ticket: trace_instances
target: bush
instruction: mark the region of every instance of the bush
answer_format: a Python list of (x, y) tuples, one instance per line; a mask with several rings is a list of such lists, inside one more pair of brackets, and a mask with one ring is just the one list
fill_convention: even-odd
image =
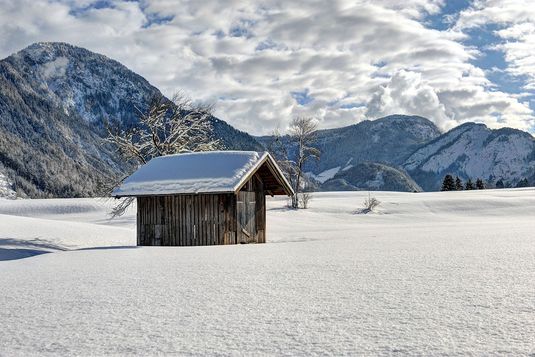
[(360, 212), (365, 213), (373, 212), (375, 208), (379, 206), (381, 203), (379, 200), (369, 194), (368, 193), (368, 198), (364, 200), (363, 205), (364, 207), (362, 211)]
[(310, 201), (312, 198), (312, 193), (310, 192), (300, 192), (302, 193), (298, 193), (298, 201), (300, 208), (307, 209)]

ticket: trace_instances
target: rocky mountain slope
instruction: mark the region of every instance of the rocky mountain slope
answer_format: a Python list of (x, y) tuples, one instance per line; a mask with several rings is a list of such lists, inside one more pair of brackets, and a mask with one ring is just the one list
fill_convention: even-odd
[[(105, 119), (127, 127), (137, 122), (137, 108), (143, 110), (154, 95), (161, 92), (143, 78), (116, 61), (90, 51), (63, 43), (36, 43), (5, 59), (0, 61), (0, 162), (3, 166), (3, 174), (9, 178), (20, 195), (35, 197), (70, 197), (95, 195), (103, 178), (128, 171), (129, 167), (120, 161), (112, 147), (103, 140)], [(261, 146), (249, 135), (239, 131), (217, 118), (212, 118), (215, 136), (229, 149), (260, 150)]]
[(468, 178), (481, 178), (491, 185), (501, 179), (513, 187), (520, 179), (533, 177), (535, 173), (535, 138), (528, 133), (519, 130), (508, 128), (492, 130), (482, 124), (467, 123), (453, 129), (418, 149), (404, 161), (403, 166), (420, 185), (426, 190), (435, 190), (439, 189), (444, 174), (452, 174), (460, 177), (464, 180)]
[(326, 181), (321, 185), (321, 189), (325, 191), (350, 191), (361, 190), (384, 191), (393, 191), (416, 192), (423, 191), (420, 187), (411, 177), (401, 170), (383, 164), (375, 163), (360, 163), (345, 170), (341, 170), (330, 179)]

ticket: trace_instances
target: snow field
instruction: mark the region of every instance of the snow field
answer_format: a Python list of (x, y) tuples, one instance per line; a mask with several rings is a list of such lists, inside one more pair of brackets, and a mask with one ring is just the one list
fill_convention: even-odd
[(268, 244), (258, 245), (195, 247), (134, 247), (134, 213), (111, 225), (105, 217), (109, 202), (89, 199), (8, 201), (0, 203), (0, 237), (9, 236), (17, 248), (30, 248), (34, 237), (61, 247), (52, 253), (27, 258), (0, 261), (0, 319), (3, 331), (0, 335), (0, 355), (68, 354), (73, 355), (153, 355), (157, 354), (334, 355), (429, 355), (504, 354), (527, 355), (535, 353), (535, 189), (436, 193), (371, 193), (382, 202), (377, 214), (355, 214), (367, 196), (367, 192), (316, 193), (309, 210), (290, 211), (282, 198), (268, 200)]

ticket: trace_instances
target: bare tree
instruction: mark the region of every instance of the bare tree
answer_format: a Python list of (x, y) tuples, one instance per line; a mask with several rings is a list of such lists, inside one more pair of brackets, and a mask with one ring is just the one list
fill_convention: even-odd
[(364, 208), (360, 211), (363, 213), (366, 213), (373, 212), (375, 208), (381, 204), (381, 202), (376, 198), (371, 196), (371, 195), (368, 191), (368, 198), (364, 200), (363, 205)]
[(298, 199), (300, 207), (304, 209), (307, 209), (309, 205), (309, 203), (312, 198), (312, 193), (310, 192), (300, 192), (299, 195)]
[[(279, 133), (275, 133), (275, 139), (271, 149), (277, 159), (282, 170), (283, 170), (294, 190), (295, 194), (292, 198), (291, 203), (291, 208), (299, 208), (299, 200), (304, 197), (299, 193), (303, 192), (304, 184), (304, 166), (306, 162), (312, 159), (319, 159), (320, 155), (320, 151), (312, 146), (317, 128), (317, 124), (313, 117), (296, 117), (291, 121), (288, 137), (282, 137)], [(311, 196), (308, 191), (307, 198), (307, 206)]]
[[(206, 151), (215, 150), (221, 147), (220, 141), (213, 138), (212, 134), (213, 130), (210, 119), (213, 107), (212, 105), (196, 105), (188, 97), (181, 93), (176, 93), (170, 101), (160, 94), (152, 99), (148, 109), (144, 112), (140, 111), (139, 122), (136, 126), (128, 129), (122, 129), (118, 126), (112, 127), (109, 123), (106, 125), (108, 133), (107, 140), (113, 144), (123, 159), (137, 167), (146, 163), (152, 158), (165, 155), (194, 151)], [(134, 198), (124, 198), (114, 207), (110, 213), (112, 217), (121, 216), (133, 202)], [(110, 184), (104, 185), (110, 194), (112, 189), (118, 186), (127, 176), (112, 180)]]

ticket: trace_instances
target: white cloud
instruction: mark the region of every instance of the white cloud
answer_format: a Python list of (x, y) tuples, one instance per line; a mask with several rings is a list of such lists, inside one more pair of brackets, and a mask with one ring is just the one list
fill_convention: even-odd
[(461, 13), (455, 25), (458, 30), (462, 30), (489, 25), (495, 25), (500, 28), (493, 33), (504, 41), (494, 47), (504, 52), (505, 59), (508, 64), (507, 70), (511, 75), (516, 76), (526, 77), (525, 85), (524, 89), (529, 90), (535, 89), (535, 7), (532, 0), (478, 0), (471, 7)]
[(393, 114), (419, 115), (431, 119), (442, 128), (456, 126), (449, 122), (452, 120), (447, 115), (445, 106), (441, 103), (439, 98), (433, 87), (423, 81), (420, 73), (412, 72), (402, 70), (390, 78), (389, 82), (379, 88), (372, 98), (368, 105), (367, 115), (371, 117), (378, 117)]
[[(168, 95), (180, 88), (199, 100), (216, 101), (217, 115), (238, 128), (257, 134), (268, 133), (278, 127), (284, 131), (293, 114), (316, 115), (322, 127), (335, 127), (390, 113), (409, 113), (427, 116), (445, 129), (463, 121), (478, 120), (496, 126), (508, 124), (525, 130), (533, 124), (533, 113), (518, 97), (497, 91), (482, 71), (469, 63), (478, 53), (477, 49), (464, 47), (460, 41), (464, 36), (461, 30), (439, 31), (427, 28), (422, 23), (426, 14), (439, 13), (443, 0), (415, 0), (402, 3), (390, 0), (291, 1), (269, 0), (262, 2), (231, 0), (184, 1), (146, 0), (140, 3), (115, 1), (107, 8), (91, 7), (93, 0), (52, 2), (43, 0), (0, 0), (0, 56), (5, 56), (36, 41), (64, 41), (96, 51), (118, 60), (150, 81)], [(303, 106), (297, 102), (291, 93), (307, 91), (309, 102)], [(519, 73), (525, 66), (519, 50), (514, 56)]]

